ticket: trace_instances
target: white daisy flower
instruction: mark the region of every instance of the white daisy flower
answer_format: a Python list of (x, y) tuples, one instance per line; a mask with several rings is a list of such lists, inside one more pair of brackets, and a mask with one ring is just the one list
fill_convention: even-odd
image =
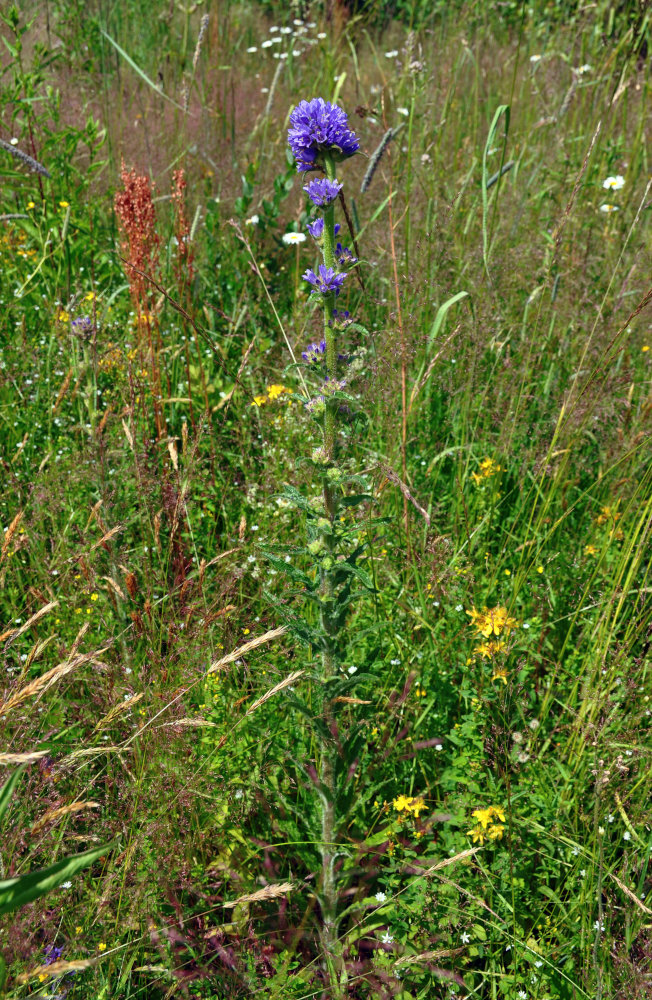
[(600, 206), (600, 211), (607, 214), (610, 214), (619, 210), (617, 206), (613, 204), (609, 203), (605, 203)]
[(328, 35), (324, 32), (319, 32), (316, 37), (321, 40), (325, 39), (327, 36)]
[(625, 183), (625, 178), (621, 175), (607, 177), (603, 182), (602, 188), (612, 190), (619, 190), (623, 187)]
[(288, 26), (284, 26), (280, 28), (280, 34), (290, 34), (292, 33), (292, 29)]
[(409, 117), (409, 109), (407, 108), (401, 107), (397, 107), (396, 109), (397, 113), (401, 114), (402, 116)]
[(385, 57), (389, 59), (396, 58), (399, 54), (398, 50), (391, 50), (385, 53)]
[(247, 48), (247, 53), (252, 54), (257, 52), (258, 48), (256, 46), (252, 46)]
[(530, 61), (532, 64), (536, 64), (537, 62), (541, 60), (542, 56), (539, 54), (532, 54), (534, 55), (530, 56)]
[(259, 222), (259, 217), (257, 214), (253, 214), (252, 216), (245, 220), (245, 225), (257, 225)]
[(264, 49), (270, 48), (274, 42), (270, 39), (265, 39), (267, 40), (263, 41), (261, 47)]
[(590, 64), (583, 64), (582, 66), (578, 67), (576, 71), (578, 75), (583, 75), (591, 71), (592, 67)]
[(394, 942), (394, 937), (389, 932), (385, 932), (382, 936), (381, 941), (385, 944), (390, 944)]
[(387, 897), (385, 893), (381, 891), (380, 891), (375, 894), (375, 900), (379, 903), (383, 903), (386, 901)]
[(279, 31), (280, 30), (279, 27), (275, 25), (269, 28), (270, 33), (275, 33)]
[(298, 232), (288, 232), (282, 235), (282, 239), (283, 243), (287, 245), (294, 245), (302, 243), (306, 240), (306, 235), (302, 233)]

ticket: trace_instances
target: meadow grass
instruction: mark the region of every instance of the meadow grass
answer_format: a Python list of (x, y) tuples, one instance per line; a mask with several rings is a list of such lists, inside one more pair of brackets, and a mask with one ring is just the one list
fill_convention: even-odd
[[(248, 3), (183, 5), (50, 1), (3, 13), (1, 191), (0, 512), (1, 766), (28, 765), (4, 823), (0, 879), (117, 838), (120, 846), (70, 882), (0, 922), (9, 997), (462, 997), (546, 1000), (651, 996), (650, 679), (650, 315), (649, 12), (635, 4), (376, 4), (364, 14)], [(347, 306), (359, 324), (341, 335), (354, 358), (342, 467), (359, 478), (362, 502), (341, 515), (342, 532), (362, 551), (360, 600), (350, 607), (337, 691), (319, 679), (319, 651), (306, 639), (320, 618), (306, 599), (316, 567), (301, 546), (320, 485), (309, 458), (317, 439), (302, 401), (310, 375), (293, 362), (323, 333), (300, 274), (318, 260), (313, 243), (285, 245), (282, 234), (306, 231), (307, 202), (286, 145), (289, 109), (316, 95), (344, 106), (364, 153), (346, 164), (346, 218), (362, 262), (347, 280)], [(338, 975), (333, 980), (319, 899), (325, 848), (335, 852)], [(321, 763), (326, 745), (333, 747), (333, 844), (323, 843)]]

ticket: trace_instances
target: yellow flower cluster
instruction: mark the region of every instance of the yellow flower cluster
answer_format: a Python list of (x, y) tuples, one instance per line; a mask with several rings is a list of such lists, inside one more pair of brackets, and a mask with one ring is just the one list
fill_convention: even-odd
[[(283, 396), (292, 392), (292, 390), (280, 384), (274, 384), (267, 387), (267, 395), (259, 395), (254, 397), (251, 405), (259, 407), (283, 398)], [(291, 400), (288, 399), (284, 401), (291, 406)]]
[(507, 648), (507, 644), (501, 640), (496, 641), (489, 641), (481, 644), (475, 648), (474, 652), (481, 655), (484, 659), (492, 659)]
[(480, 485), (483, 480), (493, 477), (502, 470), (502, 467), (492, 459), (487, 456), (480, 464), (480, 471), (477, 473), (473, 472), (471, 475), (476, 485)]
[(610, 532), (609, 537), (617, 540), (621, 540), (625, 537), (621, 528), (617, 526), (617, 522), (622, 516), (620, 512), (614, 507), (608, 505), (602, 507), (600, 512), (596, 519), (597, 526), (610, 525)]
[(493, 841), (502, 839), (504, 830), (505, 814), (504, 810), (500, 807), (496, 806), (490, 806), (485, 809), (477, 809), (473, 811), (472, 817), (478, 821), (476, 826), (466, 834), (472, 838), (473, 844), (478, 842), (482, 845), (486, 839)]
[(418, 818), (420, 812), (427, 808), (424, 798), (400, 795), (392, 801), (393, 809), (398, 813), (407, 815), (411, 814)]
[(510, 617), (506, 608), (501, 605), (491, 609), (484, 607), (482, 611), (478, 611), (474, 608), (465, 613), (471, 617), (471, 624), (475, 627), (476, 631), (488, 639), (493, 635), (498, 636), (503, 632), (507, 635), (517, 626), (517, 622), (514, 618)]

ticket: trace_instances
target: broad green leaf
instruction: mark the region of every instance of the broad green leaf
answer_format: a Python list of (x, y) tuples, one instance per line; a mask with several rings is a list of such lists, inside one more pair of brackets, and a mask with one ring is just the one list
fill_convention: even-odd
[(61, 860), (46, 868), (6, 880), (0, 881), (0, 914), (12, 911), (44, 895), (92, 864), (115, 847), (117, 840), (104, 845)]

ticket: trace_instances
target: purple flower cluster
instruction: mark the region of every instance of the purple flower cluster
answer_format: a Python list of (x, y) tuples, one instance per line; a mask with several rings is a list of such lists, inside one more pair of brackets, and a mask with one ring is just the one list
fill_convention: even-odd
[(353, 322), (349, 310), (341, 310), (333, 309), (332, 314), (332, 318), (329, 322), (329, 325), (335, 329), (343, 330)]
[(53, 964), (59, 960), (63, 952), (63, 946), (61, 947), (52, 944), (46, 946), (44, 950), (44, 964), (49, 965)]
[(298, 171), (306, 171), (323, 166), (320, 155), (327, 153), (337, 160), (347, 158), (359, 150), (359, 142), (355, 134), (349, 127), (347, 115), (340, 107), (320, 98), (315, 98), (309, 101), (302, 100), (293, 110), (290, 116), (290, 128), (288, 132), (288, 142), (297, 162)]
[(335, 200), (343, 186), (341, 183), (336, 180), (331, 181), (326, 178), (313, 180), (303, 187), (306, 192), (314, 204), (318, 207), (325, 207)]
[(311, 292), (317, 292), (323, 295), (327, 295), (333, 293), (337, 296), (347, 275), (344, 273), (337, 273), (333, 268), (327, 267), (323, 264), (319, 264), (318, 275), (311, 269), (307, 270), (302, 277), (312, 285)]
[(318, 343), (313, 343), (308, 346), (305, 351), (302, 352), (302, 357), (306, 362), (311, 363), (320, 359), (320, 358), (326, 351), (326, 340), (322, 340)]
[[(316, 218), (312, 224), (308, 224), (307, 228), (310, 234), (315, 240), (319, 240), (323, 237), (324, 223), (324, 218)], [(341, 228), (339, 223), (335, 223), (334, 228), (334, 235), (338, 234)]]
[(339, 241), (335, 248), (335, 259), (340, 266), (351, 266), (358, 262), (358, 258), (354, 256), (348, 247), (343, 247)]
[(78, 336), (82, 339), (89, 339), (94, 331), (94, 324), (92, 318), (88, 316), (81, 316), (72, 320), (71, 325), (72, 333)]

